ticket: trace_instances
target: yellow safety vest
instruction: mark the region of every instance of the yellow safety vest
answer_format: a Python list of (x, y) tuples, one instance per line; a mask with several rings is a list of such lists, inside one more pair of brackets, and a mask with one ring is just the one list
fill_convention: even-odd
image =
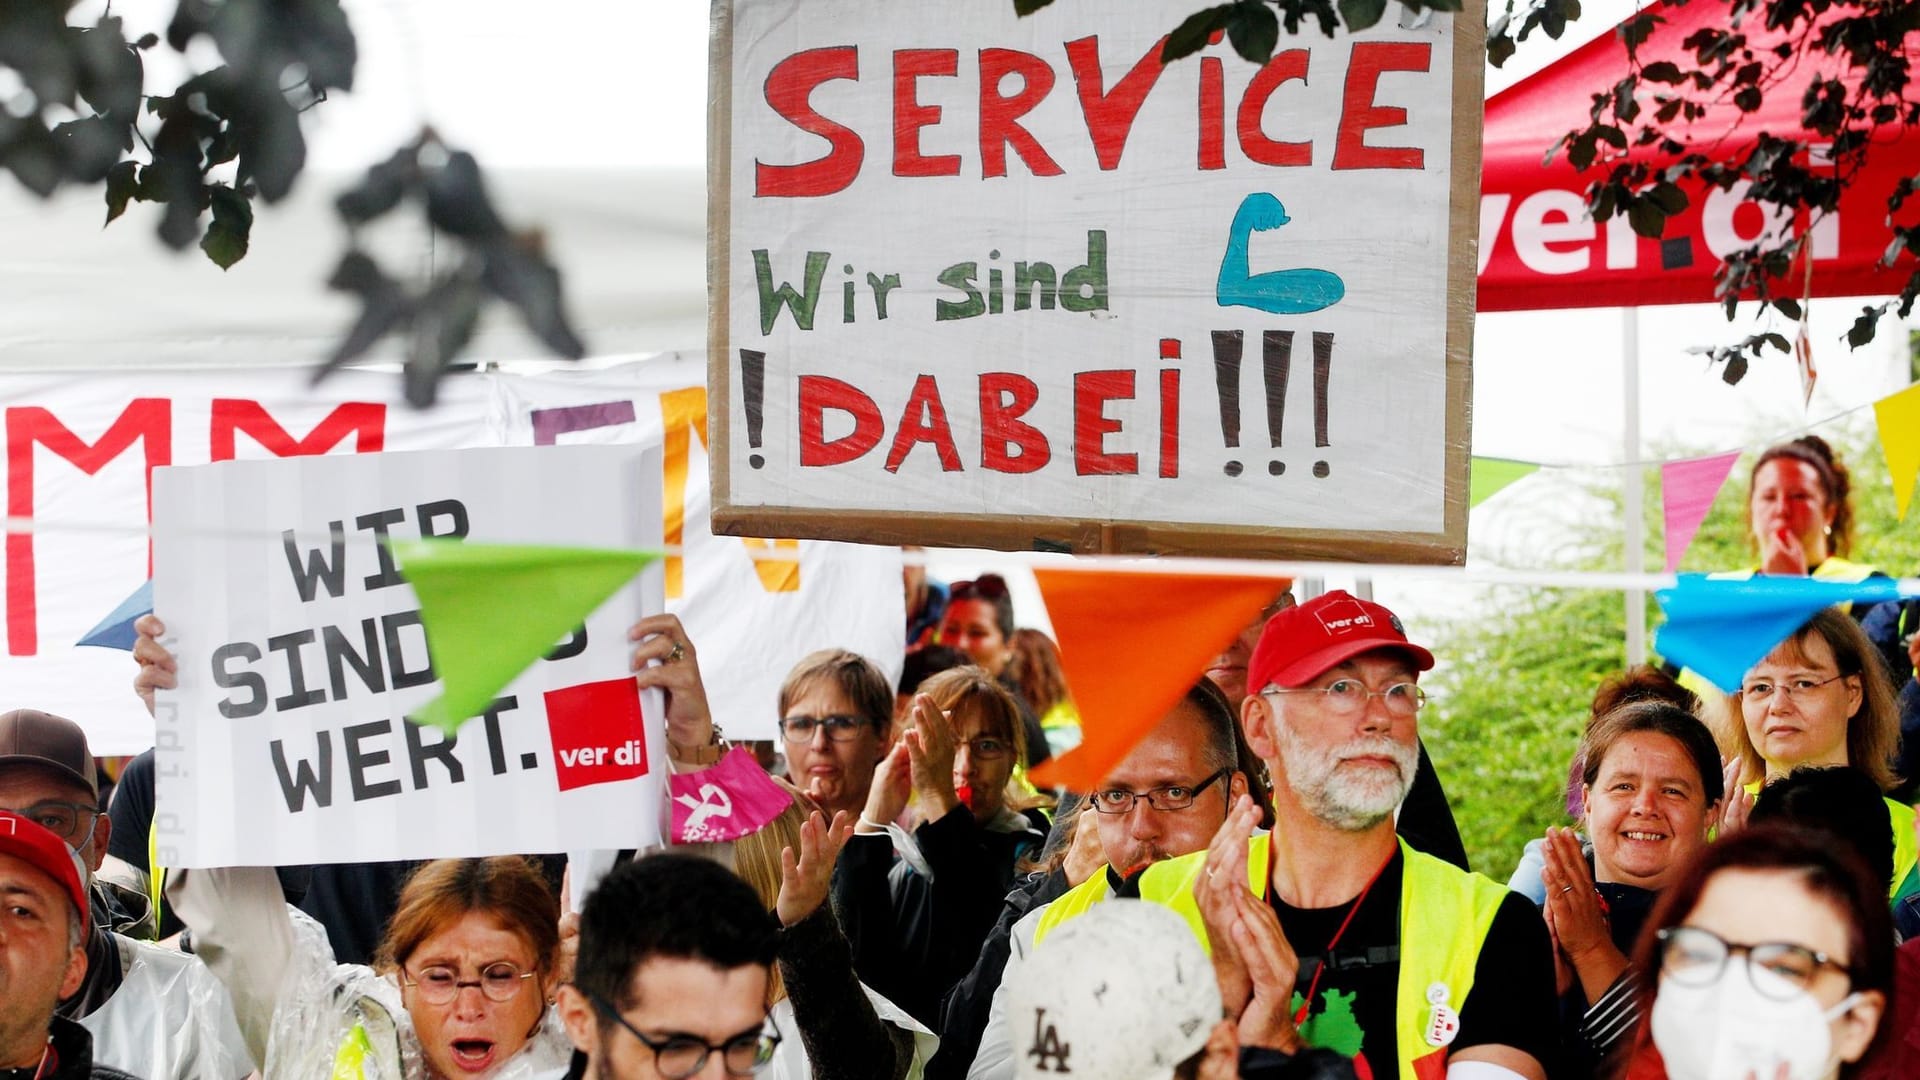
[(151, 908), (151, 941), (160, 942), (160, 930), (162, 922), (162, 906), (164, 899), (164, 883), (166, 871), (159, 861), (157, 851), (157, 828), (155, 822), (150, 822), (148, 840), (148, 891)]
[[(1395, 1007), (1395, 1041), (1399, 1080), (1439, 1080), (1446, 1072), (1447, 1047), (1458, 1030), (1458, 1017), (1470, 994), (1481, 948), (1508, 890), (1482, 875), (1470, 873), (1411, 848), (1402, 839), (1403, 873), (1400, 903), (1400, 955)], [(1193, 896), (1193, 886), (1204, 869), (1204, 851), (1150, 866), (1141, 879), (1141, 897), (1168, 906), (1184, 917), (1204, 947), (1210, 947), (1203, 920)], [(1249, 886), (1263, 899), (1268, 892), (1271, 834), (1253, 836), (1248, 855)]]
[[(1815, 580), (1845, 583), (1853, 583), (1863, 581), (1879, 572), (1876, 568), (1835, 556), (1831, 556), (1811, 570), (1808, 576)], [(1709, 579), (1730, 580), (1750, 580), (1761, 572), (1758, 567), (1741, 570), (1717, 572), (1708, 575)], [(1843, 612), (1851, 612), (1851, 601), (1833, 605)]]
[(1111, 895), (1104, 866), (1101, 871), (1041, 908), (1033, 944), (1037, 947), (1044, 938), (1060, 925), (1085, 913)]

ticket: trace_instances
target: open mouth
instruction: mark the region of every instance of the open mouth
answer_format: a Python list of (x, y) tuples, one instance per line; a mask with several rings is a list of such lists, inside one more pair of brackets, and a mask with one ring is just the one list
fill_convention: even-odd
[(1666, 834), (1638, 831), (1624, 831), (1620, 835), (1627, 840), (1645, 843), (1651, 843), (1664, 842), (1669, 838)]
[(490, 1040), (474, 1039), (458, 1039), (449, 1044), (454, 1064), (463, 1071), (477, 1073), (486, 1069), (494, 1063), (496, 1052), (496, 1044)]

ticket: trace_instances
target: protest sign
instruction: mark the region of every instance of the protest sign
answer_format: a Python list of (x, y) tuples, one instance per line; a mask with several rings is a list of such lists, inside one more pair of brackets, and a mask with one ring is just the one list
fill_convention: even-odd
[[(779, 543), (713, 536), (709, 528), (703, 356), (666, 354), (595, 369), (544, 375), (470, 374), (446, 380), (434, 410), (414, 410), (399, 402), (400, 383), (388, 373), (342, 371), (314, 389), (305, 370), (145, 371), (136, 386), (105, 373), (0, 376), (9, 455), (4, 480), (12, 515), (36, 519), (37, 532), (16, 534), (1, 550), (7, 647), (0, 650), (0, 679), (14, 705), (48, 708), (80, 722), (99, 755), (132, 754), (153, 744), (152, 721), (130, 688), (135, 668), (123, 647), (77, 646), (149, 579), (148, 467), (305, 455), (512, 445), (602, 443), (662, 448), (658, 501), (668, 542), (686, 546), (667, 566), (668, 609), (683, 617), (709, 671), (726, 673), (708, 684), (710, 704), (733, 738), (771, 738), (779, 677), (808, 648), (846, 646), (886, 666), (899, 664), (902, 627), (899, 562), (892, 550), (812, 541)], [(798, 564), (781, 558), (757, 563), (750, 554), (798, 551)]]
[[(161, 469), (155, 473), (154, 593), (179, 664), (179, 689), (156, 696), (157, 843), (163, 865), (216, 866), (403, 859), (638, 845), (658, 840), (665, 756), (663, 708), (656, 692), (638, 693), (629, 674), (628, 626), (663, 603), (659, 568), (640, 573), (452, 737), (403, 719), (438, 694), (416, 598), (382, 541), (428, 538), (620, 548), (659, 547), (658, 452), (630, 447), (553, 447), (322, 457)], [(504, 605), (493, 617), (510, 621), (523, 613)]]
[(1224, 43), (1163, 67), (1162, 38), (1196, 7), (1190, 0), (1117, 4), (1060, 0), (1023, 19), (1005, 2), (928, 12), (883, 0), (848, 0), (796, 19), (787, 0), (716, 0), (710, 77), (714, 138), (709, 140), (715, 530), (880, 541), (1457, 561), (1464, 555), (1482, 10), (1385, 20), (1361, 33), (1288, 35), (1264, 67), (1237, 58)]

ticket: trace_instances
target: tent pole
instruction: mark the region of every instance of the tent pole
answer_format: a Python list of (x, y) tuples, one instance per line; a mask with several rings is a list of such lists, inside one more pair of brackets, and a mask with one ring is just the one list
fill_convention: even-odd
[[(1639, 324), (1637, 307), (1622, 308), (1623, 398), (1623, 444), (1626, 476), (1623, 483), (1625, 507), (1625, 568), (1628, 573), (1644, 572), (1645, 530), (1643, 507), (1643, 470), (1641, 465)], [(1633, 589), (1625, 592), (1626, 658), (1629, 666), (1646, 661), (1646, 595), (1643, 590)]]

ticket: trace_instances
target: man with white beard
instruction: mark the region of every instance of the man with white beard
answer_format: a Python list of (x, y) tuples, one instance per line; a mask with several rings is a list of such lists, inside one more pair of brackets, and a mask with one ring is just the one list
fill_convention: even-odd
[[(1310, 1045), (1350, 1055), (1361, 1080), (1544, 1080), (1557, 1060), (1554, 968), (1547, 931), (1531, 904), (1517, 894), (1408, 846), (1395, 835), (1394, 816), (1413, 780), (1418, 756), (1419, 673), (1433, 667), (1432, 653), (1408, 641), (1399, 619), (1384, 607), (1336, 590), (1270, 618), (1252, 654), (1241, 718), (1246, 741), (1272, 774), (1275, 828), (1252, 836), (1258, 812), (1244, 799), (1205, 851), (1154, 865), (1140, 879), (1140, 895), (1180, 912), (1214, 953), (1228, 1016), (1240, 1016), (1240, 1044), (1285, 1054)], [(1286, 946), (1245, 957), (1240, 945), (1276, 939), (1253, 928), (1276, 920)]]

